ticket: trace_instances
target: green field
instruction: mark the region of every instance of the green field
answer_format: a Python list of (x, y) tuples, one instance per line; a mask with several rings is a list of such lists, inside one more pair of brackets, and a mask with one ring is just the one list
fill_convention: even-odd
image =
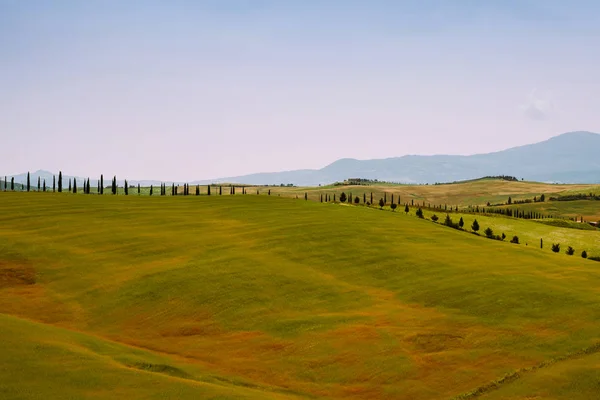
[(533, 203), (522, 204), (507, 206), (502, 206), (505, 208), (512, 208), (527, 212), (535, 212), (542, 213), (546, 215), (554, 215), (569, 218), (577, 218), (578, 222), (581, 217), (583, 217), (584, 221), (600, 222), (600, 201), (588, 200), (575, 200), (573, 201), (552, 201)]
[[(520, 235), (522, 245), (491, 240), (446, 227), (399, 212), (291, 199), (273, 196), (92, 196), (44, 193), (0, 193), (0, 398), (253, 398), (257, 399), (332, 398), (370, 399), (375, 398), (424, 399), (472, 398), (468, 393), (481, 394), (483, 398), (597, 398), (600, 394), (597, 382), (600, 335), (600, 263), (549, 252), (552, 239), (598, 255), (598, 232), (554, 227), (526, 220), (478, 216), (482, 230), (489, 224), (497, 232)], [(549, 246), (542, 250), (535, 245), (546, 234)], [(514, 378), (492, 384), (508, 374)], [(468, 226), (473, 215), (464, 214)]]

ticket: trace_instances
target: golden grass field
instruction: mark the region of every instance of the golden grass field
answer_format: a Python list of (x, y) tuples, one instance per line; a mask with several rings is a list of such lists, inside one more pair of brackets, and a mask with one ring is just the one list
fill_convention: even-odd
[[(0, 344), (0, 398), (18, 399), (49, 398), (273, 398), (433, 399), (464, 398), (597, 398), (600, 392), (597, 382), (600, 335), (600, 263), (543, 249), (491, 240), (452, 229), (400, 212), (292, 199), (274, 190), (271, 196), (95, 196), (43, 193), (0, 193)], [(521, 236), (557, 235), (597, 254), (598, 231), (557, 228), (531, 221), (479, 216), (482, 229), (492, 224)], [(468, 204), (491, 193), (502, 198), (511, 190), (487, 189), (469, 193), (457, 187), (442, 195), (443, 186), (397, 187), (401, 190), (438, 190), (426, 199)]]

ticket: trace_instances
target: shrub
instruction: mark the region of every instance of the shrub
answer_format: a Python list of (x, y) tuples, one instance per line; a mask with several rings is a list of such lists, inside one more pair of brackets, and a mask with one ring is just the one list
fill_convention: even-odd
[(366, 205), (369, 206), (372, 204), (370, 202), (366, 202)]
[(360, 199), (357, 195), (354, 200), (355, 205), (356, 204), (359, 204), (360, 203)]
[(571, 246), (568, 246), (568, 247), (565, 253), (568, 255), (573, 255), (575, 251)]
[(343, 191), (340, 195), (340, 202), (346, 202), (347, 197), (345, 193)]
[(551, 248), (553, 252), (557, 253), (560, 252), (560, 244), (558, 243), (554, 244), (552, 244)]
[(458, 226), (462, 229), (464, 225), (464, 221), (462, 217), (461, 217), (458, 224), (460, 225)]
[(379, 200), (379, 204), (380, 208), (383, 208), (385, 204), (383, 199), (382, 198)]
[(510, 242), (512, 243), (519, 244), (519, 240), (518, 236), (515, 235), (515, 237), (514, 235)]
[(584, 249), (584, 251), (582, 251), (581, 256), (583, 258), (587, 258), (588, 256), (587, 257), (587, 253)]
[(390, 206), (393, 211), (395, 211), (396, 207), (397, 209), (397, 204), (393, 203), (390, 205)]
[(431, 219), (433, 222), (437, 222), (439, 218), (438, 217), (438, 216), (434, 214), (431, 218)]
[(485, 229), (484, 234), (487, 236), (485, 237), (492, 238), (493, 236), (493, 230), (489, 227)]
[(599, 261), (600, 263), (600, 257), (598, 256), (591, 256), (587, 258), (589, 259), (587, 260)]
[(418, 208), (417, 212), (416, 210), (416, 216), (422, 219), (423, 218), (424, 218), (422, 209), (421, 208)]
[(471, 229), (475, 232), (477, 232), (480, 228), (480, 227), (476, 219), (475, 219), (473, 223), (472, 224)]
[(506, 236), (505, 233), (502, 233), (501, 238), (501, 240), (505, 240)]

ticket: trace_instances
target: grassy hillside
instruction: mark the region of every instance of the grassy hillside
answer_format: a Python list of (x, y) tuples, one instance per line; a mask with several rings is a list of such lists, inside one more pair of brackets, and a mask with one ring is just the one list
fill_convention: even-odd
[[(507, 243), (514, 235), (519, 236), (520, 244), (540, 248), (540, 239), (543, 239), (544, 245), (542, 251), (551, 252), (551, 243), (561, 243), (561, 254), (571, 245), (577, 251), (576, 256), (580, 256), (581, 250), (586, 250), (590, 256), (600, 256), (600, 230), (586, 224), (584, 229), (573, 229), (573, 225), (582, 225), (578, 223), (565, 221), (547, 220), (534, 221), (493, 215), (481, 215), (457, 212), (449, 214), (455, 223), (462, 217), (464, 221), (464, 229), (470, 233), (472, 223), (476, 218), (480, 226), (479, 234), (483, 236), (486, 228), (490, 227), (498, 235), (505, 233)], [(434, 211), (424, 210), (424, 217), (429, 220), (434, 214), (438, 216), (440, 225), (444, 220), (447, 213)], [(408, 215), (415, 216), (416, 208), (411, 208)], [(401, 210), (395, 213), (403, 213)]]
[[(301, 188), (289, 188), (285, 187), (271, 188), (273, 194), (279, 194), (290, 197), (302, 197), (307, 191), (311, 200), (318, 200), (321, 193), (339, 196), (340, 192), (350, 193), (361, 198), (361, 204), (364, 193), (369, 199), (371, 191), (376, 201), (386, 193), (389, 201), (393, 193), (396, 199), (400, 196), (401, 203), (409, 203), (413, 200), (420, 203), (443, 204), (463, 206), (474, 205), (484, 205), (488, 203), (503, 203), (507, 201), (509, 196), (514, 200), (532, 199), (545, 193), (546, 197), (563, 193), (573, 194), (578, 193), (600, 193), (600, 185), (575, 184), (571, 185), (546, 184), (537, 182), (507, 181), (495, 179), (481, 179), (462, 183), (435, 185), (383, 185), (361, 186), (334, 186)], [(255, 194), (256, 190), (248, 192)], [(266, 191), (262, 187), (261, 192)]]
[(583, 217), (585, 221), (591, 221), (595, 222), (600, 221), (600, 201), (588, 200), (576, 200), (574, 201), (551, 201), (535, 203), (522, 204), (507, 206), (502, 206), (505, 208), (514, 208), (527, 212), (536, 212), (548, 215), (555, 215), (570, 218), (576, 217), (578, 221), (580, 217)]
[[(445, 399), (472, 391), (507, 374), (595, 346), (600, 339), (599, 263), (534, 248), (498, 242), (453, 230), (402, 213), (265, 196), (144, 197), (63, 195), (47, 193), (0, 193), (0, 314), (0, 343), (9, 343), (10, 351), (0, 354), (0, 393), (9, 398), (59, 398), (57, 387), (67, 386), (71, 397), (186, 398), (212, 397), (219, 398), (370, 398)], [(585, 375), (564, 366), (572, 380), (546, 382), (545, 389), (569, 393)], [(532, 227), (552, 228), (529, 221), (517, 221)]]

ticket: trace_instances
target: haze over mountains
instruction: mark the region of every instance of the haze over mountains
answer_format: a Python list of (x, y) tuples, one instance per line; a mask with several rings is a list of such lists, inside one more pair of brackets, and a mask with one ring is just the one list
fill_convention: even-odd
[[(252, 174), (234, 177), (227, 177), (189, 182), (191, 184), (203, 184), (225, 182), (248, 184), (292, 184), (300, 186), (309, 186), (322, 185), (344, 180), (348, 178), (364, 178), (403, 183), (425, 183), (448, 182), (472, 179), (490, 175), (510, 175), (527, 180), (546, 182), (575, 183), (600, 183), (600, 134), (581, 131), (563, 134), (538, 143), (516, 147), (492, 153), (466, 156), (450, 155), (437, 155), (429, 156), (409, 155), (393, 158), (368, 160), (340, 159), (318, 170), (300, 170)], [(31, 182), (35, 187), (38, 176), (45, 178), (48, 186), (52, 184), (52, 173), (45, 171), (38, 171), (32, 174)], [(142, 181), (128, 180), (130, 184), (159, 185), (160, 181), (146, 180)], [(26, 182), (26, 173), (15, 176), (15, 182)], [(111, 176), (105, 176), (105, 186), (110, 184)], [(97, 181), (91, 178), (91, 185), (97, 185)], [(73, 178), (64, 174), (64, 179)], [(84, 178), (77, 178), (81, 183)]]

